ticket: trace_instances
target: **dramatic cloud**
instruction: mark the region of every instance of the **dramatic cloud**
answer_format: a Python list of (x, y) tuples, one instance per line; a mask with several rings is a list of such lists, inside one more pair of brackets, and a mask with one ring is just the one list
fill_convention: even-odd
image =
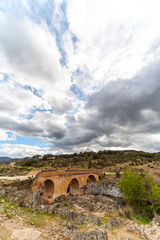
[(13, 132), (18, 135), (25, 137), (31, 137), (29, 138), (36, 137), (43, 138), (43, 140), (47, 141), (51, 141), (53, 140), (62, 138), (65, 134), (65, 124), (61, 117), (56, 117), (56, 120), (54, 115), (49, 112), (41, 112), (43, 113), (38, 113), (31, 119), (25, 119), (21, 118), (16, 120), (8, 115), (2, 115), (0, 119), (0, 124), (1, 128)]
[(147, 151), (160, 151), (160, 105), (160, 32), (158, 24), (160, 20), (159, 10), (160, 4), (158, 0), (135, 1), (119, 0), (67, 0), (43, 0), (39, 1), (25, 0), (21, 1), (1, 0), (0, 5), (0, 112), (0, 156), (31, 156), (40, 152), (42, 154), (50, 152), (55, 153), (105, 149), (139, 149)]
[[(159, 137), (160, 121), (160, 109), (159, 105), (160, 101), (160, 67), (160, 61), (157, 61), (146, 67), (139, 73), (134, 78), (125, 80), (120, 79), (110, 82), (104, 86), (101, 90), (94, 93), (88, 97), (88, 101), (82, 112), (77, 114), (77, 120), (72, 121), (69, 131), (70, 135), (57, 143), (57, 147), (72, 145), (81, 147), (81, 144), (85, 143), (87, 148), (89, 146), (94, 148), (105, 147), (109, 148), (113, 147), (126, 148), (140, 148), (140, 146), (146, 150), (157, 150), (157, 143), (155, 146), (155, 142), (159, 143), (160, 141)], [(150, 145), (148, 140), (150, 136)], [(146, 146), (145, 143), (145, 138), (146, 140)]]

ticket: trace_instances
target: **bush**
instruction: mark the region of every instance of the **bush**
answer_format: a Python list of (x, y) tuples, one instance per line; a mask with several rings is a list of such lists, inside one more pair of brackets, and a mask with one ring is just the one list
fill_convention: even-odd
[(156, 215), (156, 212), (160, 211), (160, 188), (154, 181), (152, 177), (145, 173), (140, 174), (129, 171), (128, 171), (123, 174), (121, 179), (119, 183), (119, 187), (122, 192), (124, 193), (126, 202), (128, 203), (134, 208), (135, 212), (140, 213), (151, 218), (155, 215)]

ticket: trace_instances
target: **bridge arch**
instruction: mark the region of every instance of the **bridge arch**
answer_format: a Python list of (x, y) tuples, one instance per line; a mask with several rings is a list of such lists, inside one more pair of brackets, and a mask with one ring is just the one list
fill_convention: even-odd
[(89, 175), (87, 179), (87, 183), (94, 184), (98, 181), (97, 180), (94, 175)]
[(70, 182), (67, 187), (67, 193), (70, 193), (74, 195), (78, 193), (79, 191), (79, 189), (80, 185), (78, 180), (76, 179), (78, 178), (73, 178)]
[(54, 184), (54, 182), (52, 180), (48, 179), (46, 180), (45, 180), (43, 184), (44, 188), (43, 195), (43, 199), (48, 201), (52, 201), (55, 187)]

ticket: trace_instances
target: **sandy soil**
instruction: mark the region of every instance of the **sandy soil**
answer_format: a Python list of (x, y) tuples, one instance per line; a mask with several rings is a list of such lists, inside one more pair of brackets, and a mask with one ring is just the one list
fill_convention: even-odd
[[(0, 180), (18, 180), (22, 181), (30, 178), (32, 176), (16, 176), (12, 177), (6, 176), (2, 176), (1, 175)], [(33, 175), (33, 177), (34, 177), (34, 176)]]

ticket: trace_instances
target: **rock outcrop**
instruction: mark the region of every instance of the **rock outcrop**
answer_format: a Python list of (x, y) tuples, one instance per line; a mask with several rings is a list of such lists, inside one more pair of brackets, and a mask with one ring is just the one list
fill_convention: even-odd
[(93, 212), (117, 212), (118, 214), (119, 209), (119, 205), (113, 200), (112, 199), (105, 196), (97, 195), (84, 195), (80, 196), (69, 196), (69, 198), (73, 204), (75, 204), (81, 207), (86, 210)]
[(37, 191), (33, 193), (30, 193), (30, 192), (26, 190), (22, 190), (18, 191), (16, 187), (12, 188), (13, 187), (7, 187), (3, 188), (0, 188), (0, 196), (4, 197), (19, 205), (33, 210), (37, 210), (44, 213), (58, 214), (60, 217), (66, 219), (76, 221), (76, 224), (81, 225), (87, 223), (99, 224), (100, 222), (100, 218), (92, 214), (89, 214), (69, 209), (72, 205), (70, 200), (64, 195), (58, 197), (53, 204), (49, 205), (43, 203), (42, 195), (43, 193), (43, 189), (41, 188)]
[(113, 219), (109, 222), (106, 224), (106, 228), (110, 229), (110, 230), (115, 227), (119, 226), (122, 222), (123, 221), (119, 218), (114, 218), (116, 219)]
[(102, 195), (114, 197), (118, 198), (122, 198), (123, 196), (124, 195), (120, 192), (116, 183), (109, 181), (104, 181), (102, 182), (98, 182), (98, 183), (94, 185), (95, 184), (87, 184), (87, 187), (86, 185), (89, 194), (98, 195)]
[(139, 235), (139, 236), (148, 240), (159, 240), (160, 238), (160, 227), (158, 223), (155, 223), (154, 219), (151, 223), (152, 224), (147, 225), (139, 224), (135, 223), (134, 221), (128, 220), (126, 223), (128, 229), (126, 230), (129, 232), (135, 233)]
[(108, 240), (107, 233), (100, 230), (96, 230), (98, 231), (82, 232), (73, 232), (69, 234), (69, 238), (67, 239), (74, 240)]
[(59, 208), (61, 209), (57, 209), (56, 213), (61, 217), (65, 219), (66, 218), (70, 220), (75, 220), (77, 225), (81, 225), (87, 223), (92, 223), (97, 225), (100, 224), (100, 220), (99, 217), (96, 216), (92, 214), (89, 214), (77, 211), (65, 209), (66, 208)]

